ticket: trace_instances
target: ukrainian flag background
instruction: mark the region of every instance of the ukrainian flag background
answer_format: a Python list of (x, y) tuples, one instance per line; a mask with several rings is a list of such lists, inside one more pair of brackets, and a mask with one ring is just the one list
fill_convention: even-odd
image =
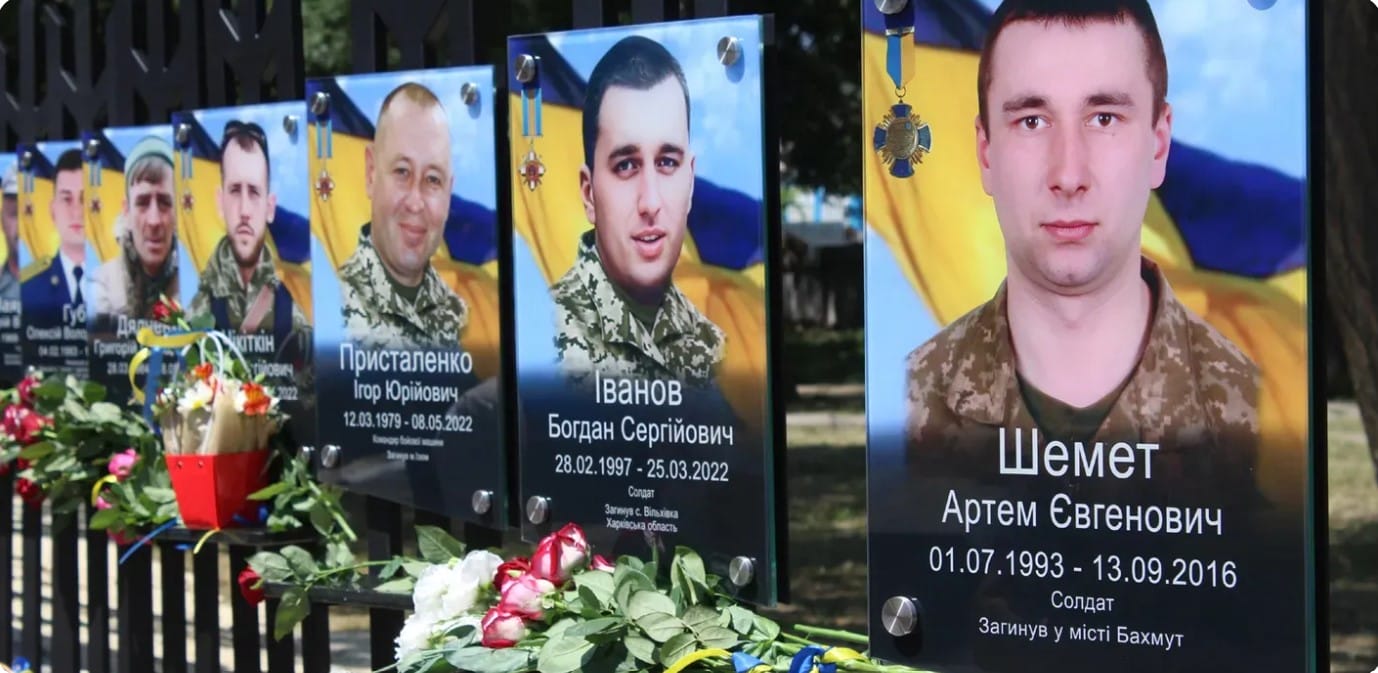
[[(338, 358), (335, 348), (344, 340), (339, 275), (322, 270), (337, 270), (356, 250), (361, 226), (371, 220), (371, 204), (365, 189), (365, 149), (371, 141), (383, 100), (390, 91), (408, 81), (427, 86), (441, 101), (449, 118), (454, 186), (442, 243), (431, 263), (442, 278), (468, 305), (468, 324), (461, 336), (461, 346), (473, 356), (475, 375), (484, 380), (500, 373), (501, 322), (499, 312), (494, 122), (492, 114), (493, 74), (490, 66), (471, 67), (319, 79), (308, 81), (307, 101), (318, 92), (330, 93), (329, 119), (332, 127), (328, 142), (318, 138), (320, 128), (314, 115), (305, 117), (311, 196), (311, 260), (320, 272), (313, 275), (314, 296), (321, 319), (316, 322), (317, 353), (322, 357)], [(335, 183), (328, 200), (321, 199), (313, 184), (326, 169)], [(480, 89), (479, 99), (474, 106), (465, 105), (460, 88), (469, 81)], [(329, 145), (330, 158), (320, 156), (317, 149)]]
[(59, 241), (50, 210), (51, 202), (55, 195), (55, 163), (63, 152), (79, 147), (79, 141), (51, 141), (19, 145), (17, 153), (22, 155), (25, 150), (33, 150), (33, 162), (28, 172), (31, 177), (31, 191), (25, 188), (26, 177), (21, 173), (20, 177), (19, 212), (19, 228), (21, 280), (26, 280), (46, 266), (57, 253)]
[[(1259, 485), (1274, 501), (1300, 506), (1305, 494), (1308, 436), (1305, 7), (1299, 0), (1283, 0), (1263, 11), (1244, 0), (1150, 0), (1166, 48), (1169, 71), (1168, 102), (1174, 106), (1173, 140), (1164, 185), (1153, 194), (1144, 223), (1143, 252), (1162, 266), (1178, 298), (1244, 350), (1261, 367), (1260, 418), (1264, 436), (1257, 476)], [(873, 475), (903, 465), (904, 357), (943, 327), (992, 296), (1005, 274), (1005, 255), (992, 201), (982, 188), (975, 156), (976, 72), (986, 24), (997, 0), (910, 0), (917, 3), (916, 73), (905, 98), (933, 129), (933, 150), (907, 179), (892, 178), (869, 142), (873, 129), (896, 98), (887, 73), (883, 18), (872, 2), (863, 2), (863, 151), (866, 236), (866, 321), (868, 440)]]
[[(547, 170), (538, 188), (529, 190), (517, 172), (530, 143), (523, 135), (520, 98), (523, 85), (509, 74), (509, 132), (512, 161), (506, 176), (512, 181), (518, 377), (523, 378), (556, 372), (554, 305), (548, 291), (574, 264), (580, 236), (590, 228), (579, 192), (579, 170), (583, 163), (582, 108), (586, 81), (594, 66), (615, 42), (635, 34), (660, 42), (677, 59), (685, 73), (690, 101), (690, 144), (696, 159), (695, 185), (685, 244), (674, 273), (674, 283), (697, 308), (727, 334), (719, 387), (740, 418), (756, 428), (763, 424), (767, 389), (767, 317), (765, 275), (766, 214), (763, 206), (764, 178), (760, 24), (757, 18), (736, 17), (650, 26), (509, 38), (509, 57), (528, 53), (541, 57), (542, 131), (534, 146)], [(730, 68), (717, 61), (716, 45), (725, 34), (739, 38), (743, 56)]]
[[(180, 302), (187, 307), (200, 287), (200, 276), (216, 246), (226, 236), (226, 226), (216, 201), (221, 182), (219, 145), (226, 124), (233, 120), (256, 123), (265, 131), (270, 163), (269, 190), (277, 199), (276, 210), (264, 241), (273, 255), (277, 274), (287, 288), (294, 302), (310, 320), (312, 316), (310, 238), (308, 215), (309, 188), (306, 175), (306, 106), (302, 101), (174, 113), (172, 129), (186, 123), (188, 130), (187, 144), (177, 149), (177, 188)], [(289, 115), (297, 118), (295, 133), (288, 133), (282, 120)], [(187, 194), (191, 195), (190, 209), (185, 199)]]
[[(0, 154), (0, 179), (7, 175), (11, 169), (17, 170), (17, 154)], [(8, 259), (9, 251), (8, 241), (2, 236), (0, 236), (0, 260)]]

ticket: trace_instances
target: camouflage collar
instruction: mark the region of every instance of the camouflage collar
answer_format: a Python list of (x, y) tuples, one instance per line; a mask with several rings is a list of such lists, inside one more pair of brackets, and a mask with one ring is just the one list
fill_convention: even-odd
[(599, 305), (608, 307), (598, 311), (598, 327), (606, 342), (627, 344), (640, 350), (646, 355), (671, 371), (678, 371), (687, 365), (671, 354), (678, 340), (689, 338), (699, 340), (710, 352), (704, 370), (689, 372), (696, 378), (709, 378), (712, 366), (721, 361), (724, 336), (720, 329), (701, 314), (681, 291), (671, 283), (649, 332), (614, 289), (602, 266), (595, 241), (595, 230), (590, 230), (581, 237), (575, 271), (579, 287), (591, 297), (598, 297)]
[[(1160, 268), (1149, 259), (1143, 257), (1141, 270), (1155, 297), (1154, 313), (1147, 343), (1130, 380), (1101, 426), (1098, 436), (1114, 434), (1141, 435), (1150, 419), (1166, 420), (1167, 414), (1161, 413), (1164, 399), (1188, 403), (1194, 410), (1203, 408), (1193, 384), (1197, 377), (1186, 355), (1194, 351), (1190, 326), (1196, 319), (1175, 296)], [(976, 369), (988, 368), (986, 376), (974, 375), (954, 376), (949, 383), (945, 402), (955, 414), (987, 425), (1032, 426), (1034, 421), (1020, 393), (1007, 314), (1007, 288), (1003, 281), (994, 297), (976, 310), (967, 332), (977, 337), (958, 346), (953, 362), (968, 363)]]
[(239, 292), (251, 298), (261, 287), (275, 287), (278, 281), (274, 270), (272, 253), (265, 241), (261, 249), (258, 262), (246, 288), (239, 271), (238, 262), (234, 255), (228, 234), (218, 242), (201, 275), (201, 283), (214, 297), (229, 297)]
[(147, 274), (141, 262), (134, 244), (132, 233), (123, 238), (121, 243), (123, 259), (129, 282), (129, 290), (127, 296), (131, 315), (141, 316), (150, 312), (159, 299), (165, 295), (177, 296), (173, 285), (177, 279), (176, 255), (177, 251), (177, 240), (175, 236), (171, 239), (168, 254), (156, 276)]
[[(448, 304), (443, 303), (443, 298), (453, 295), (431, 263), (427, 265), (415, 302), (409, 304), (400, 298), (386, 281), (386, 269), (371, 238), (371, 222), (361, 228), (357, 252), (347, 265), (355, 267), (350, 273), (360, 278), (377, 279), (382, 282), (358, 283), (355, 289), (364, 305), (371, 306), (380, 312), (392, 314), (417, 325), (424, 324), (420, 317), (428, 315), (434, 311), (450, 308)], [(461, 330), (467, 323), (467, 308), (463, 302), (458, 302), (458, 325)]]

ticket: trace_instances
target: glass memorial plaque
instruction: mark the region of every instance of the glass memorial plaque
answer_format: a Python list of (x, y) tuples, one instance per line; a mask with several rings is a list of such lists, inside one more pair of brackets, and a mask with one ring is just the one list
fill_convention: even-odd
[(3, 226), (4, 237), (0, 241), (3, 247), (0, 257), (4, 264), (0, 268), (0, 382), (17, 382), (23, 375), (21, 345), (20, 256), (18, 234), (20, 210), (18, 200), (19, 178), (17, 154), (0, 154), (0, 181), (3, 185), (3, 207), (0, 211), (0, 222)]
[(502, 428), (501, 349), (493, 73), (487, 66), (318, 79), (308, 82), (306, 131), (311, 199), (313, 290), (316, 306), (316, 352), (319, 440), (324, 477), (354, 490), (499, 528), (505, 520), (505, 457)]
[(145, 327), (162, 334), (170, 328), (155, 318), (154, 307), (164, 298), (177, 300), (179, 291), (178, 219), (184, 212), (175, 199), (174, 156), (170, 126), (165, 125), (118, 128), (83, 134), (86, 259), (90, 262), (89, 274), (83, 273), (89, 321), (91, 379), (106, 387), (108, 400), (123, 405), (132, 397), (129, 364), (139, 348), (137, 332)]
[(86, 179), (84, 173), (84, 156), (78, 141), (56, 141), (19, 145), (20, 164), (18, 198), (19, 217), (21, 302), (23, 333), (21, 348), (24, 365), (51, 375), (71, 375), (83, 380), (88, 378), (88, 340), (86, 295), (91, 284), (86, 271), (95, 267), (94, 255), (88, 255), (86, 236)]
[(866, 311), (870, 639), (876, 656), (941, 672), (1238, 670), (1303, 672), (1312, 654), (1312, 494), (1309, 462), (1306, 17), (1303, 3), (1210, 2), (1082, 3), (912, 1), (891, 15), (863, 2), (863, 119), (865, 126)]
[(180, 300), (190, 326), (229, 332), (253, 373), (281, 400), (281, 409), (291, 417), (287, 427), (290, 444), (315, 446), (314, 388), (311, 379), (312, 343), (309, 199), (307, 180), (306, 106), (302, 101), (176, 113), (172, 117), (177, 169), (178, 244), (181, 257)]
[(533, 540), (567, 522), (579, 523), (604, 555), (672, 553), (678, 543), (703, 553), (711, 571), (726, 577), (734, 558), (751, 562), (741, 596), (763, 603), (775, 602), (777, 585), (772, 419), (769, 369), (768, 228), (775, 218), (765, 210), (765, 143), (774, 142), (763, 126), (763, 17), (742, 17), (509, 38), (509, 127), (513, 207), (521, 484), (524, 538)]

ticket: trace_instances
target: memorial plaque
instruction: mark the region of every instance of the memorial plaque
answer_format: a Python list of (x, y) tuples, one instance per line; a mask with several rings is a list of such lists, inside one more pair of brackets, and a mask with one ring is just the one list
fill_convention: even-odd
[(96, 262), (86, 243), (86, 183), (83, 154), (77, 141), (57, 141), (18, 145), (20, 163), (18, 199), (19, 217), (21, 301), (23, 333), (21, 348), (24, 365), (52, 375), (73, 375), (80, 379), (88, 378), (87, 294), (90, 286), (87, 269), (95, 270)]
[(0, 241), (3, 246), (3, 252), (0, 257), (4, 264), (0, 268), (0, 382), (17, 382), (23, 375), (21, 344), (20, 259), (18, 233), (19, 214), (18, 193), (20, 181), (16, 154), (0, 154), (0, 181), (3, 185), (3, 207), (0, 211), (0, 222), (3, 226), (4, 237)]
[(177, 152), (177, 190), (181, 268), (181, 302), (190, 325), (229, 332), (251, 370), (281, 401), (281, 409), (289, 415), (289, 443), (315, 446), (315, 397), (311, 374), (312, 359), (309, 188), (307, 181), (306, 106), (302, 101), (176, 113), (171, 120)]
[(320, 443), (325, 477), (354, 490), (498, 528), (504, 522), (506, 497), (500, 373), (502, 368), (496, 204), (494, 91), (492, 68), (487, 66), (342, 77), (307, 82), (307, 148), (311, 197), (313, 288), (316, 306), (315, 334)]
[[(863, 6), (863, 119), (865, 130), (866, 313), (870, 640), (875, 656), (941, 672), (1238, 670), (1307, 671), (1314, 646), (1311, 522), (1315, 505), (1309, 463), (1306, 16), (1302, 3), (1155, 1), (1144, 3), (1036, 3), (912, 1), (891, 15), (869, 0)], [(1049, 13), (1075, 4), (1076, 16)]]
[[(89, 274), (83, 274), (90, 338), (90, 378), (106, 387), (108, 400), (121, 405), (132, 399), (129, 364), (140, 347), (135, 338), (143, 326), (162, 334), (170, 328), (154, 318), (154, 308), (162, 298), (177, 299), (179, 295), (178, 219), (184, 214), (175, 197), (174, 153), (170, 126), (164, 125), (118, 128), (83, 134), (81, 147), (84, 161), (84, 214)], [(137, 375), (141, 384), (146, 365)]]
[(654, 546), (666, 559), (678, 543), (703, 553), (711, 571), (725, 577), (734, 558), (749, 562), (741, 596), (768, 604), (777, 598), (773, 415), (770, 382), (770, 231), (777, 219), (766, 208), (766, 144), (776, 142), (763, 123), (763, 17), (739, 17), (509, 38), (509, 126), (513, 212), (521, 482), (524, 538), (532, 540), (566, 522), (579, 523), (602, 553), (648, 555)]

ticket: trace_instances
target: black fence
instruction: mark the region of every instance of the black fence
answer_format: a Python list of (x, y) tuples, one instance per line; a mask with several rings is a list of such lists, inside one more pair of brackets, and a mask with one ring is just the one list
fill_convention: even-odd
[[(103, 532), (86, 529), (93, 510), (62, 515), (27, 505), (12, 495), (0, 498), (0, 559), (6, 559), (11, 599), (0, 604), (0, 663), (25, 657), (34, 672), (258, 672), (266, 649), (267, 671), (331, 671), (330, 605), (351, 604), (369, 608), (369, 656), (374, 669), (393, 664), (395, 640), (410, 604), (410, 596), (322, 591), (311, 594), (311, 614), (298, 628), (298, 638), (271, 639), (278, 601), (270, 595), (262, 612), (239, 597), (234, 577), (255, 551), (311, 541), (244, 531), (224, 531), (192, 554), (202, 532), (171, 530), (124, 558)], [(173, 111), (303, 98), (307, 74), (303, 56), (303, 18), (312, 2), (251, 0), (13, 0), (0, 14), (0, 149), (13, 152), (18, 143), (77, 138), (82, 130), (168, 122)], [(525, 3), (484, 0), (350, 0), (347, 33), (330, 38), (349, 41), (350, 73), (492, 63), (505, 82), (505, 39), (508, 34), (769, 12), (774, 4), (765, 0), (537, 0)], [(498, 546), (502, 533), (375, 499), (355, 497), (356, 524), (370, 559), (403, 553), (404, 521), (437, 525), (455, 531), (469, 546)], [(221, 661), (220, 605), (230, 603), (231, 661)], [(505, 181), (499, 181), (499, 218), (508, 219)], [(498, 161), (507, 161), (507, 139), (498, 136)], [(13, 476), (0, 477), (0, 490), (14, 494)], [(767, 207), (778, 210), (778, 198), (767, 197)]]

